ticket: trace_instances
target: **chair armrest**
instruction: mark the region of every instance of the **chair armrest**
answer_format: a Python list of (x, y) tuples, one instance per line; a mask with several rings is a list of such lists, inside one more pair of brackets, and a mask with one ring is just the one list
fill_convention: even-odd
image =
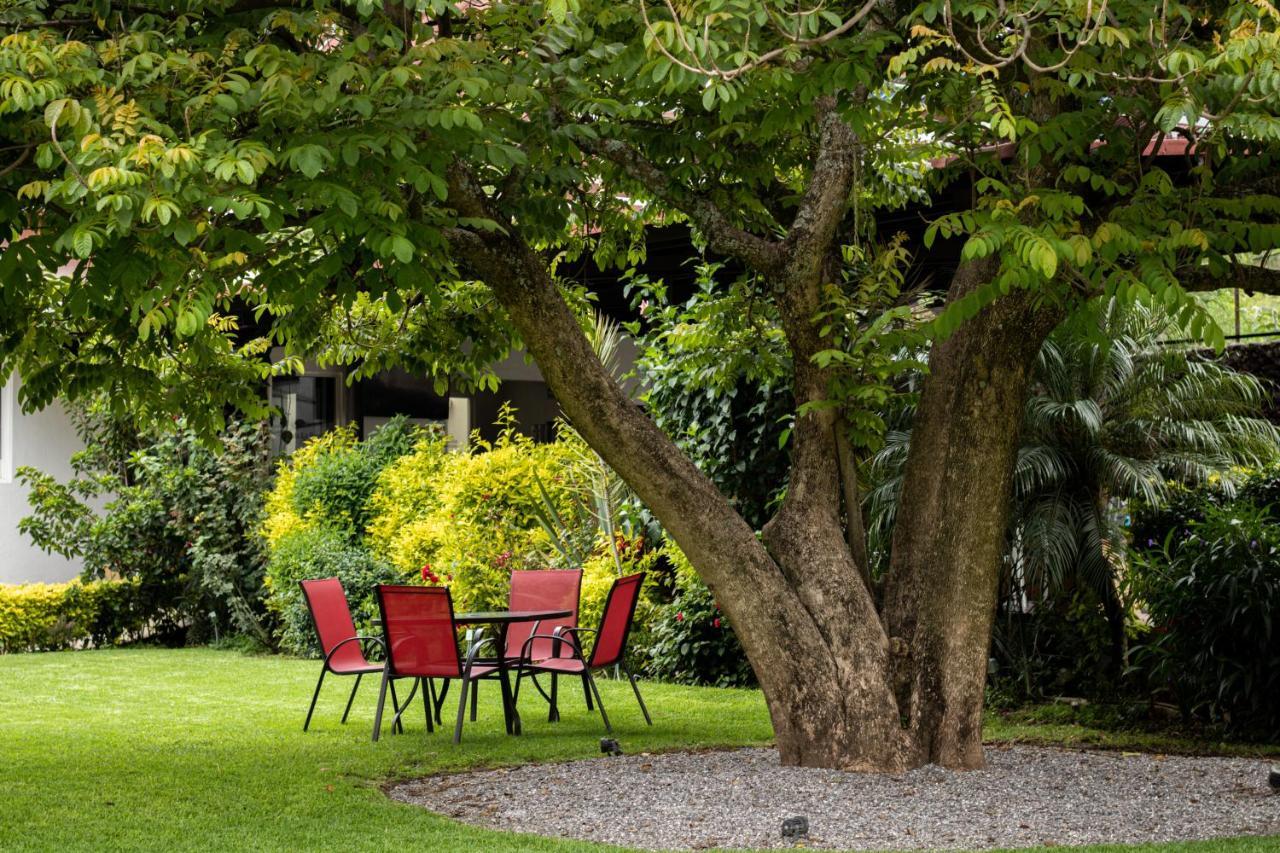
[[(566, 635), (587, 634), (597, 634), (598, 632), (594, 629), (590, 629), (577, 626), (558, 626), (553, 632), (557, 639), (553, 645), (553, 657), (560, 657), (559, 647), (560, 642), (566, 638)], [(583, 657), (581, 646), (583, 642), (575, 636), (576, 650), (579, 657)]]
[(487, 645), (495, 643), (495, 637), (485, 637), (473, 643), (467, 651), (465, 667), (469, 670), (473, 665), (478, 655), (479, 650)]
[(547, 639), (553, 641), (553, 643), (562, 643), (566, 644), (574, 651), (575, 655), (578, 659), (582, 659), (581, 651), (577, 643), (570, 638), (563, 636), (557, 628), (557, 632), (552, 634), (534, 634), (527, 638), (522, 647), (519, 659), (521, 662), (531, 659), (527, 656), (534, 641), (538, 639)]
[[(385, 657), (386, 648), (382, 639), (378, 637), (366, 636), (354, 636), (345, 639), (334, 645), (325, 656), (324, 665), (328, 669), (332, 657), (338, 650), (347, 644), (354, 642), (371, 642), (375, 643), (382, 648)], [(362, 648), (362, 655), (364, 651)]]

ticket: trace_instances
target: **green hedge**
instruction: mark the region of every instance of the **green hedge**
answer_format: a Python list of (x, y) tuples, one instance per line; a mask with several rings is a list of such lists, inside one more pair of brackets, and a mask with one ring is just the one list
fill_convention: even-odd
[(81, 645), (106, 645), (138, 635), (146, 625), (147, 617), (139, 599), (139, 582), (134, 580), (71, 581), (59, 584), (0, 585), (0, 653), (55, 650)]

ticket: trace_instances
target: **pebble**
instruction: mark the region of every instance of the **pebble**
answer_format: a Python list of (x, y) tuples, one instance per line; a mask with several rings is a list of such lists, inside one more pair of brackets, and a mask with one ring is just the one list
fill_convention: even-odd
[(393, 786), (389, 795), (468, 823), (502, 830), (660, 850), (789, 848), (796, 842), (781, 838), (782, 819), (804, 814), (810, 827), (803, 846), (852, 850), (979, 849), (1099, 843), (1151, 843), (1236, 836), (1280, 835), (1280, 796), (1270, 791), (1267, 762), (1236, 758), (1160, 756), (1013, 745), (988, 748), (986, 769), (958, 773), (931, 765), (899, 775), (857, 773), (782, 766), (774, 749), (683, 752), (615, 757), (427, 777)]

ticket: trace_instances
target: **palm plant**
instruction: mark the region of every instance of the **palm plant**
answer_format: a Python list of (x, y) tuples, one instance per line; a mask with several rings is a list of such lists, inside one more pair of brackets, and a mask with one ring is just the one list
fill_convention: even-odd
[[(1231, 492), (1241, 467), (1263, 465), (1277, 458), (1280, 434), (1272, 424), (1257, 417), (1264, 397), (1261, 382), (1200, 354), (1160, 343), (1171, 323), (1159, 310), (1108, 302), (1082, 313), (1058, 329), (1042, 347), (1034, 367), (1032, 392), (1025, 408), (1021, 447), (1013, 477), (1013, 506), (1003, 588), (1006, 602), (1041, 607), (1063, 602), (1070, 592), (1088, 590), (1100, 600), (1109, 625), (1113, 664), (1120, 667), (1125, 655), (1125, 608), (1121, 588), (1125, 535), (1121, 509), (1127, 501), (1164, 502), (1174, 484), (1193, 486), (1214, 480)], [(911, 435), (908, 426), (890, 432), (885, 448), (871, 462), (870, 520), (872, 541), (883, 541), (892, 525), (898, 482)]]

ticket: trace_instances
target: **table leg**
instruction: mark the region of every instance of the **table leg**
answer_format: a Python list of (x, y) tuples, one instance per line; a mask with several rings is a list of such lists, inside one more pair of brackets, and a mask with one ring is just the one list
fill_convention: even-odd
[(496, 644), (498, 649), (497, 664), (501, 689), (506, 730), (508, 734), (520, 734), (520, 723), (513, 699), (505, 651), (507, 626), (504, 622), (499, 628)]

